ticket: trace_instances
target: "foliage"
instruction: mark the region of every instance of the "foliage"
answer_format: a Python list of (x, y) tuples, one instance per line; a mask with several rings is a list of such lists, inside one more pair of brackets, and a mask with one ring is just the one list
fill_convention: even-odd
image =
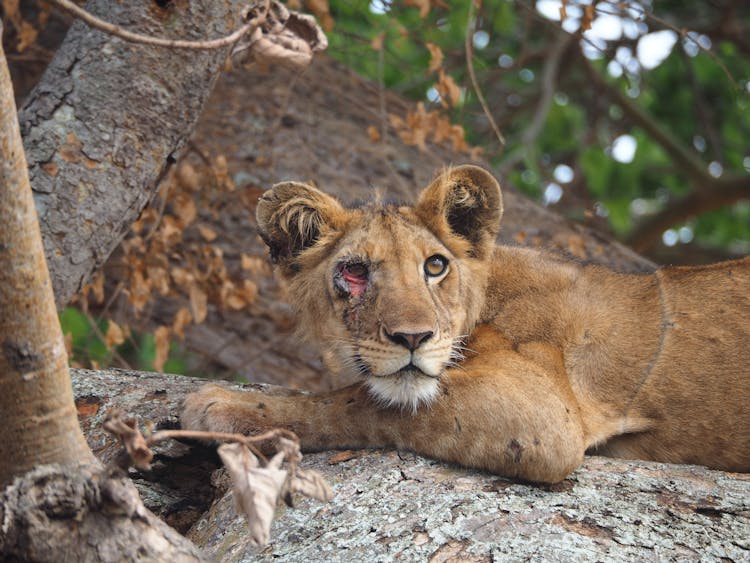
[[(478, 2), (471, 49), (479, 86), (508, 144), (500, 146), (469, 82), (464, 41), (468, 30), (469, 2), (330, 0), (330, 13), (336, 24), (329, 36), (331, 54), (382, 84), (423, 102), (428, 112), (446, 105), (436, 97), (441, 76), (429, 71), (431, 45), (444, 54), (441, 70), (461, 88), (460, 101), (449, 108), (451, 121), (463, 126), (469, 143), (485, 147), (487, 156), (504, 172), (506, 179), (527, 193), (551, 204), (574, 217), (607, 224), (617, 236), (637, 239), (639, 222), (664, 210), (692, 190), (701, 188), (691, 171), (675, 160), (660, 138), (632, 118), (632, 112), (642, 110), (653, 127), (669, 135), (701, 168), (722, 176), (747, 175), (750, 165), (747, 140), (750, 136), (750, 49), (745, 38), (750, 27), (750, 7), (738, 1), (713, 4), (698, 2), (614, 2), (564, 1), (565, 16), (561, 30), (559, 0), (486, 0)], [(673, 228), (690, 227), (682, 240), (689, 240), (691, 231), (699, 244), (750, 252), (750, 227), (745, 204), (739, 203), (703, 215), (703, 209), (690, 209)], [(624, 135), (638, 147), (632, 157), (616, 152), (616, 140)], [(624, 93), (629, 107), (613, 102), (611, 91)], [(643, 37), (659, 31), (662, 42), (650, 45)], [(657, 51), (675, 40), (662, 62)], [(535, 118), (543, 121), (534, 135), (531, 129)]]

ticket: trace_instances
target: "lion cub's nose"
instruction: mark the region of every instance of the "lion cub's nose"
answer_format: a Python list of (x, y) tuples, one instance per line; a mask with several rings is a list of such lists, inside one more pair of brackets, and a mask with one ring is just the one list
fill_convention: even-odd
[(391, 333), (386, 330), (386, 334), (391, 341), (406, 348), (411, 351), (415, 350), (423, 343), (433, 336), (434, 332), (431, 331), (414, 333), (398, 332)]

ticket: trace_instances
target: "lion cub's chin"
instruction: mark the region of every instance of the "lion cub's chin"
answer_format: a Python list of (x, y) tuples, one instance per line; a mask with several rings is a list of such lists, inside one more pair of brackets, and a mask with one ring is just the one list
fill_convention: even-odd
[(421, 372), (412, 370), (385, 376), (369, 376), (366, 381), (367, 386), (375, 399), (388, 407), (399, 407), (405, 410), (411, 410), (414, 414), (420, 406), (428, 406), (439, 396), (439, 378), (425, 375)]

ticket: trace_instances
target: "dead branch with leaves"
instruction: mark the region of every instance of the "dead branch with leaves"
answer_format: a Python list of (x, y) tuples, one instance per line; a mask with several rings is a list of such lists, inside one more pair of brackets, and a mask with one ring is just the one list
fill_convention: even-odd
[[(149, 470), (153, 454), (151, 446), (170, 439), (195, 439), (225, 442), (218, 447), (218, 453), (231, 479), (236, 512), (245, 516), (252, 541), (259, 546), (265, 546), (270, 538), (270, 530), (277, 504), (282, 501), (293, 507), (292, 493), (297, 493), (327, 503), (333, 496), (333, 492), (320, 473), (299, 467), (302, 458), (298, 436), (286, 429), (274, 429), (255, 436), (210, 432), (179, 430), (154, 430), (147, 426), (144, 434), (139, 430), (136, 419), (126, 417), (122, 411), (115, 409), (108, 412), (103, 424), (104, 429), (118, 438), (124, 447), (130, 463), (140, 470)], [(278, 451), (269, 459), (257, 448), (258, 444), (265, 444), (274, 441)], [(120, 467), (127, 468), (124, 462)]]

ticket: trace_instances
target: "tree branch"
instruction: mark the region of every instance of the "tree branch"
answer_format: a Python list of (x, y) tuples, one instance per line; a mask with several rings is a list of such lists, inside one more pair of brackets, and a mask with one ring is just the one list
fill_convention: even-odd
[(610, 84), (606, 80), (580, 52), (578, 57), (596, 86), (603, 91), (610, 100), (618, 105), (633, 124), (643, 129), (655, 142), (659, 144), (671, 159), (677, 169), (681, 170), (688, 181), (698, 189), (703, 189), (714, 181), (709, 174), (705, 165), (697, 158), (677, 139), (657, 122), (644, 110), (630, 99), (618, 88)]
[(465, 55), (467, 68), (475, 94), (502, 148), (506, 145), (506, 140), (499, 128), (487, 104), (476, 77), (473, 62), (473, 52), (472, 47), (474, 23), (474, 0), (470, 0), (465, 37)]
[(711, 178), (711, 190), (696, 190), (677, 200), (668, 203), (662, 211), (652, 216), (635, 228), (625, 242), (637, 252), (644, 252), (654, 245), (661, 237), (663, 232), (670, 227), (685, 221), (694, 216), (718, 209), (742, 199), (750, 199), (750, 175), (743, 175), (717, 179)]
[[(83, 285), (92, 271), (102, 265), (156, 191), (158, 181), (177, 158), (177, 154), (190, 135), (225, 60), (228, 47), (207, 51), (174, 50), (166, 57), (162, 51), (126, 43), (76, 22), (19, 114), (34, 195), (44, 239), (45, 250), (58, 306), (64, 305)], [(208, 0), (194, 0), (186, 4), (174, 3), (169, 15), (171, 33), (179, 37), (201, 37), (207, 29), (228, 33), (235, 19), (228, 16), (247, 4), (241, 0), (219, 3)], [(86, 7), (94, 13), (105, 13), (113, 24), (137, 22), (139, 32), (163, 29), (163, 15), (146, 3), (118, 2), (91, 0)]]
[(263, 8), (256, 16), (252, 15), (257, 6), (253, 5), (243, 11), (243, 20), (250, 18), (245, 24), (229, 35), (212, 40), (196, 41), (158, 38), (146, 35), (131, 32), (120, 27), (100, 19), (69, 0), (49, 0), (75, 17), (80, 19), (90, 26), (130, 42), (154, 46), (184, 49), (207, 50), (217, 49), (232, 45), (245, 35), (261, 25), (269, 9), (269, 0), (264, 1)]

